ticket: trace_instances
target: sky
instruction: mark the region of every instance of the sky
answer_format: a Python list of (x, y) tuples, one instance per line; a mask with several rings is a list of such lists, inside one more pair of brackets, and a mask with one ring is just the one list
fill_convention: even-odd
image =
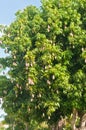
[[(11, 24), (15, 19), (15, 14), (18, 10), (22, 10), (27, 6), (32, 5), (36, 5), (34, 6), (40, 7), (41, 3), (40, 4), (40, 0), (0, 0), (0, 24), (7, 25)], [(5, 54), (3, 49), (0, 49), (0, 57), (5, 57)], [(2, 114), (6, 114), (3, 112), (5, 111), (1, 109), (1, 103), (0, 105), (0, 117)], [(4, 118), (0, 118), (0, 122), (2, 119)]]
[[(7, 25), (11, 24), (15, 19), (15, 14), (18, 10), (22, 10), (27, 6), (32, 5), (36, 5), (34, 6), (40, 7), (41, 3), (40, 0), (0, 0), (0, 24)], [(4, 50), (0, 48), (0, 57), (5, 57)]]
[(40, 6), (40, 0), (0, 0), (0, 24), (6, 24), (7, 25), (11, 23), (15, 18), (15, 13), (19, 10), (21, 10), (25, 8), (25, 7), (30, 5), (34, 5), (38, 7)]
[[(15, 14), (18, 10), (22, 10), (27, 6), (32, 5), (36, 5), (34, 6), (40, 7), (41, 3), (40, 0), (0, 0), (0, 24), (7, 25), (11, 24), (15, 19)], [(4, 57), (3, 56), (5, 57), (4, 50), (0, 48), (0, 57)], [(0, 34), (1, 36), (1, 32)]]

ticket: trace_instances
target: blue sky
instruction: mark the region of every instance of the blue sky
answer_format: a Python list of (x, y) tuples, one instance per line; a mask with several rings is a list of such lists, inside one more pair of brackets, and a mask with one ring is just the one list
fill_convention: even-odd
[(30, 5), (34, 5), (38, 7), (40, 6), (40, 0), (0, 0), (0, 24), (4, 24), (8, 25), (9, 24), (13, 21), (15, 17), (15, 13), (19, 10), (21, 10), (27, 6)]
[[(32, 5), (36, 5), (34, 6), (40, 7), (41, 3), (40, 4), (40, 0), (0, 0), (0, 24), (7, 25), (8, 25), (12, 22), (13, 22), (15, 18), (15, 14), (18, 10), (22, 10), (27, 6)], [(3, 49), (0, 49), (0, 57), (6, 56), (4, 54), (4, 53)]]
[[(13, 22), (15, 18), (15, 14), (18, 10), (22, 10), (27, 6), (32, 5), (36, 5), (34, 6), (40, 7), (40, 0), (0, 0), (0, 24), (8, 25), (12, 22)], [(5, 56), (4, 51), (3, 49), (0, 49), (0, 57), (4, 57)], [(0, 117), (2, 113), (3, 115), (4, 113), (4, 112), (1, 108), (1, 104), (0, 106)], [(1, 121), (1, 117), (0, 119)]]

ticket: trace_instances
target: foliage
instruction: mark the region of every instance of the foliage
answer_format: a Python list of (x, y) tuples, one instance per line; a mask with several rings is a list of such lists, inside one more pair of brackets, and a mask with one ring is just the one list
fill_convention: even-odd
[[(16, 14), (16, 19), (11, 25), (4, 29), (4, 34), (2, 37), (2, 42), (5, 46), (5, 52), (11, 54), (3, 60), (0, 60), (3, 65), (10, 67), (9, 75), (10, 79), (6, 78), (3, 80), (7, 93), (3, 97), (4, 102), (3, 106), (8, 114), (12, 115), (16, 118), (21, 119), (24, 123), (28, 123), (32, 119), (33, 119), (39, 122), (46, 121), (50, 125), (58, 121), (62, 115), (64, 117), (70, 115), (75, 108), (80, 114), (85, 113), (86, 107), (86, 0), (75, 0), (77, 1), (71, 0), (54, 0), (50, 1), (43, 0), (42, 3), (41, 9), (37, 9), (36, 7), (32, 6), (25, 8), (24, 11), (18, 11)], [(1, 89), (5, 89), (0, 84)]]

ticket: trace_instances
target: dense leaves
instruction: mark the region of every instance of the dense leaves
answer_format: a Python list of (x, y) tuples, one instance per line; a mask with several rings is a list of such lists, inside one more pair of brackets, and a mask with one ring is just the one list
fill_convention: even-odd
[[(48, 1), (43, 0), (42, 5), (40, 10), (33, 6), (28, 7), (22, 11), (18, 11), (16, 14), (16, 19), (11, 25), (4, 29), (4, 34), (2, 37), (2, 42), (6, 47), (5, 51), (10, 55), (3, 60), (0, 60), (2, 64), (7, 66), (10, 68), (9, 75), (9, 79), (4, 79), (4, 84), (9, 80), (10, 83), (6, 83), (6, 88), (7, 94), (3, 96), (4, 102), (3, 106), (8, 114), (12, 112), (15, 117), (21, 119), (25, 122), (30, 122), (31, 119), (35, 119), (40, 122), (47, 121), (50, 125), (58, 121), (62, 115), (64, 117), (70, 115), (75, 108), (79, 112), (84, 114), (86, 110), (86, 50), (86, 4), (85, 0), (75, 0), (77, 1), (71, 0), (56, 0)], [(2, 83), (0, 86), (2, 90)]]

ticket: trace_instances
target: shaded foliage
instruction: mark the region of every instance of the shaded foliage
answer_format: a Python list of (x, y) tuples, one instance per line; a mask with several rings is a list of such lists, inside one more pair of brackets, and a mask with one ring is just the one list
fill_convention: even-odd
[[(48, 1), (43, 0), (42, 5), (40, 10), (33, 6), (28, 7), (23, 10), (25, 11), (18, 11), (16, 14), (16, 19), (9, 27), (5, 28), (4, 33), (2, 37), (2, 42), (6, 48), (6, 52), (11, 54), (3, 60), (2, 58), (0, 61), (3, 66), (7, 65), (10, 69), (9, 74), (10, 78), (8, 80), (7, 78), (3, 79), (4, 83), (6, 87), (7, 94), (3, 96), (4, 102), (3, 106), (8, 114), (11, 112), (17, 119), (17, 117), (26, 123), (30, 122), (31, 119), (35, 119), (39, 122), (46, 121), (50, 125), (58, 121), (61, 117), (70, 116), (75, 108), (80, 114), (84, 114), (86, 110), (86, 69), (86, 25), (85, 27), (86, 21), (86, 4), (85, 0), (75, 0), (77, 1), (71, 0), (72, 1), (66, 0), (56, 0)], [(2, 90), (2, 83), (1, 88)]]

